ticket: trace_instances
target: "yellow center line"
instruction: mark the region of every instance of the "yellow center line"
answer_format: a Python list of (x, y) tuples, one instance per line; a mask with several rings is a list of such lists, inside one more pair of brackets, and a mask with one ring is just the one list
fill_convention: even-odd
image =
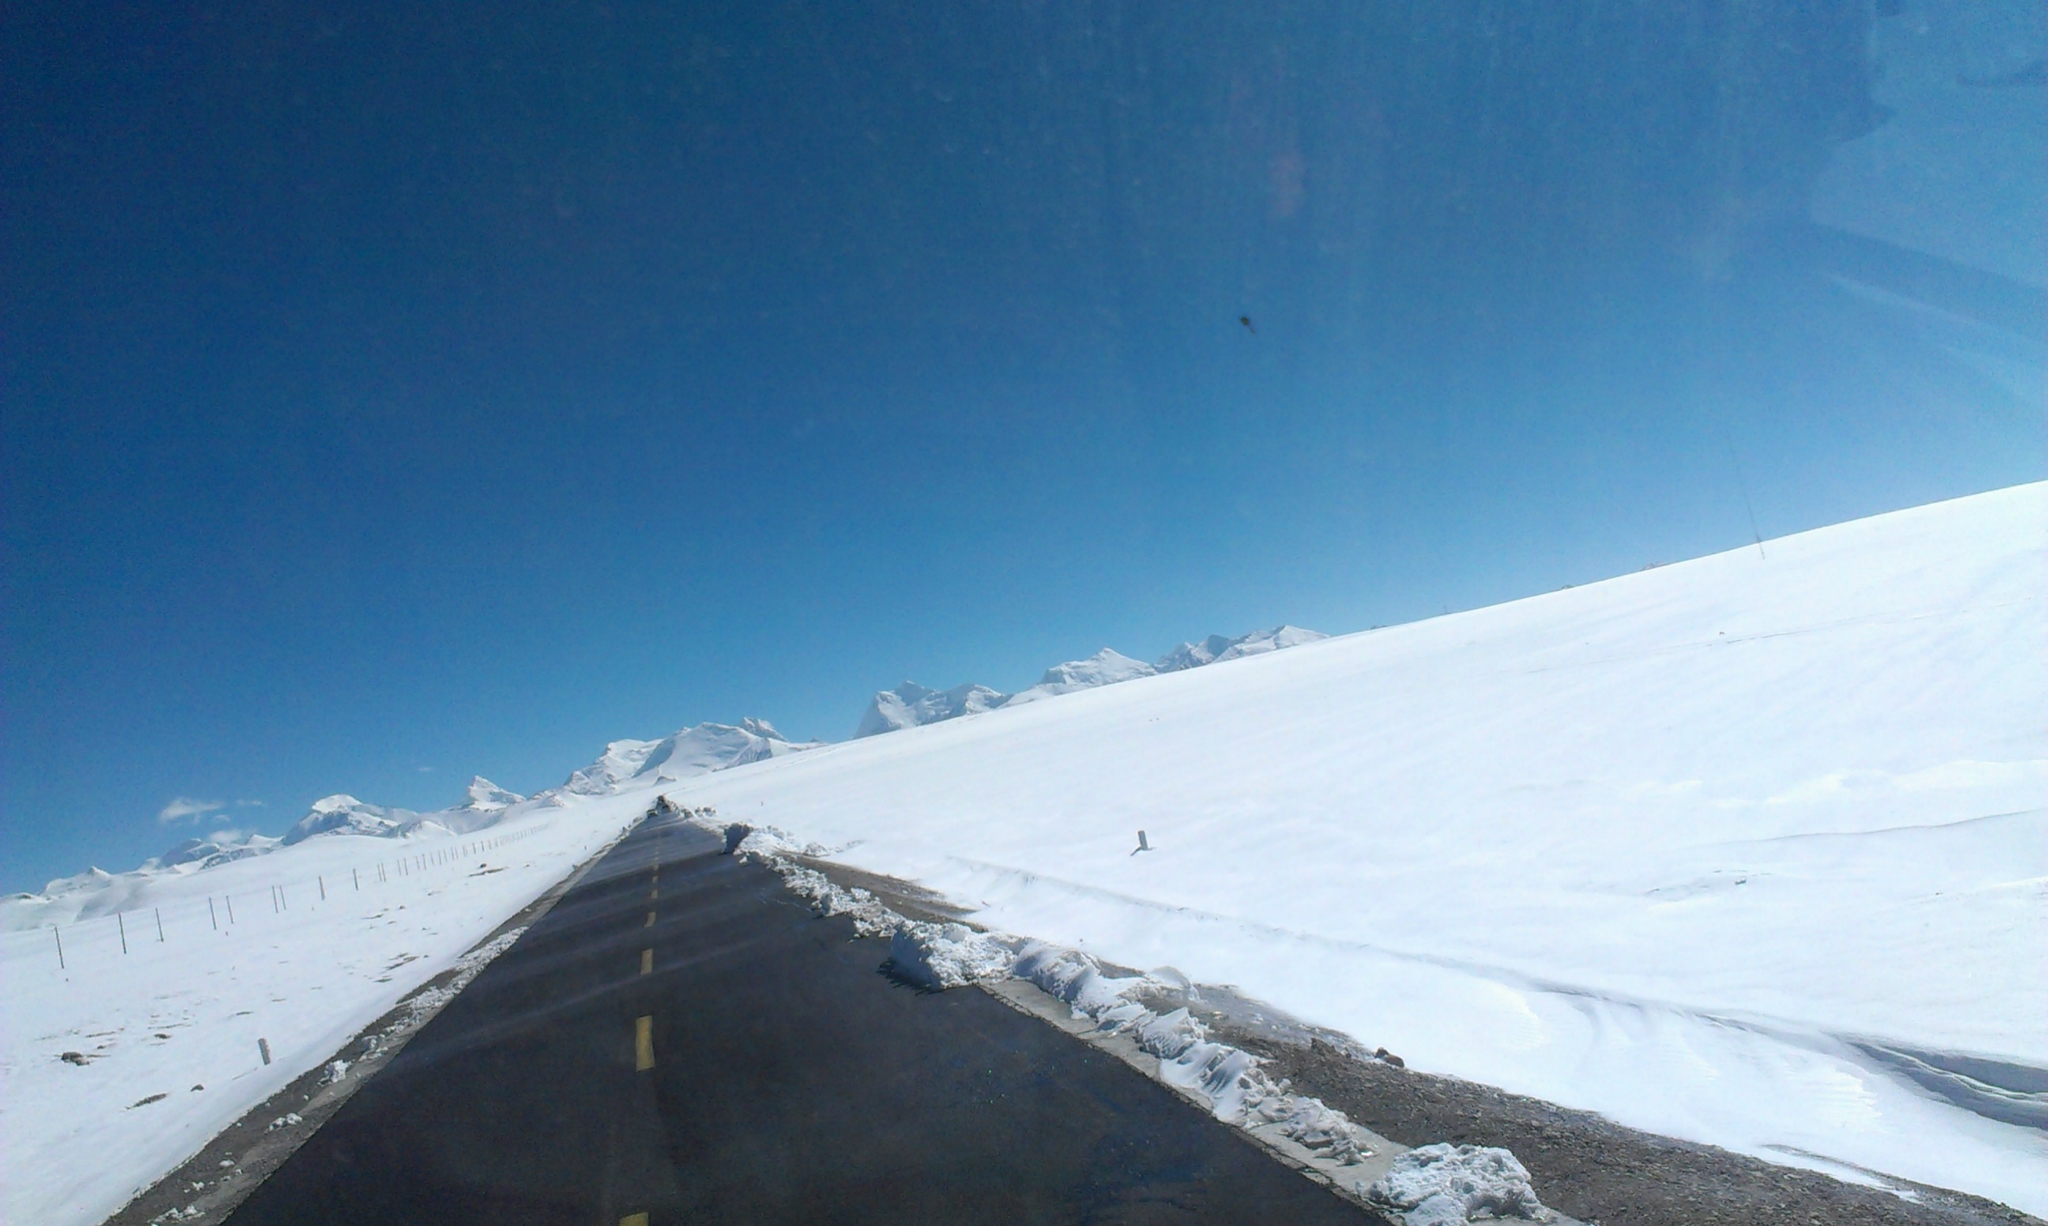
[(651, 928), (655, 924), (656, 912), (651, 908), (647, 914), (645, 924), (642, 926)]
[(648, 1071), (654, 1067), (654, 1061), (651, 1016), (642, 1016), (636, 1019), (635, 1030), (636, 1071)]
[(650, 896), (651, 899), (659, 899), (659, 891), (657, 887), (651, 889)]
[(625, 1216), (619, 1219), (618, 1226), (649, 1226), (649, 1215), (645, 1212), (637, 1212)]
[(653, 951), (649, 948), (641, 950), (640, 963), (640, 975), (650, 974), (653, 968)]

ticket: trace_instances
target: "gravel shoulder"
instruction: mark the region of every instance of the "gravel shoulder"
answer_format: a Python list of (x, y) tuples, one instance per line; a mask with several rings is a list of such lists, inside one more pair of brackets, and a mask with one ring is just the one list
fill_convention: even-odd
[(1267, 1058), (1269, 1070), (1390, 1139), (1411, 1145), (1443, 1141), (1507, 1147), (1528, 1167), (1543, 1203), (1599, 1226), (1690, 1226), (1709, 1223), (1805, 1226), (2039, 1226), (2040, 1220), (2005, 1206), (1966, 1194), (1886, 1179), (1907, 1195), (1842, 1182), (1824, 1174), (1779, 1166), (1731, 1152), (1625, 1128), (1601, 1117), (1461, 1080), (1418, 1073), (1346, 1051), (1317, 1037), (1296, 1045), (1225, 1024), (1217, 1026), (1221, 1037)]

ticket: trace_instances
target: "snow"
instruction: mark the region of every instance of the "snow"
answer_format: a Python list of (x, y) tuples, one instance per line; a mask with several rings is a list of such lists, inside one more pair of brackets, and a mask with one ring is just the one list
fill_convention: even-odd
[(611, 742), (598, 762), (573, 773), (562, 789), (568, 793), (582, 795), (608, 795), (636, 781), (660, 783), (816, 748), (816, 743), (791, 743), (766, 721), (747, 717), (738, 726), (706, 722), (683, 729), (663, 739), (651, 741), (625, 740)]
[(854, 738), (858, 739), (983, 712), (999, 707), (1009, 696), (985, 686), (969, 683), (944, 691), (933, 690), (906, 680), (894, 689), (877, 693), (855, 729)]
[(1437, 1144), (1414, 1149), (1398, 1156), (1390, 1170), (1365, 1190), (1367, 1200), (1399, 1217), (1406, 1226), (1460, 1226), (1476, 1218), (1516, 1218), (1542, 1221), (1548, 1216), (1531, 1187), (1529, 1172), (1505, 1149), (1464, 1145)]
[(1010, 697), (1005, 705), (1019, 705), (1087, 689), (1153, 675), (1155, 670), (1152, 666), (1105, 648), (1085, 660), (1068, 662), (1049, 668), (1038, 684)]
[(285, 845), (290, 846), (317, 835), (335, 832), (376, 836), (389, 835), (419, 815), (410, 811), (371, 805), (345, 794), (336, 794), (315, 801), (308, 814), (288, 830), (283, 839)]
[[(2041, 608), (2048, 484), (2035, 484), (1854, 522), (1528, 600), (1332, 640), (1292, 628), (1183, 645), (1151, 668), (1109, 652), (1063, 678), (1133, 674), (1044, 701), (994, 706), (972, 686), (948, 692), (981, 712), (809, 754), (757, 719), (614, 743), (560, 788), (523, 801), (479, 779), (456, 808), (421, 815), (335, 795), (316, 803), (292, 843), (218, 830), (122, 875), (93, 870), (0, 903), (0, 1220), (94, 1223), (436, 975), (481, 966), (462, 954), (665, 795), (752, 825), (743, 850), (802, 850), (926, 885), (962, 905), (975, 926), (911, 924), (785, 860), (784, 878), (893, 944), (899, 974), (935, 988), (1018, 974), (1055, 993), (1092, 1026), (1131, 1036), (1221, 1117), (1341, 1151), (1350, 1126), (1319, 1102), (1288, 1093), (1159, 994), (1190, 981), (1228, 985), (1306, 1021), (1403, 1054), (1408, 1064), (1603, 1113), (1627, 1125), (1835, 1172), (1878, 1171), (2048, 1212), (2048, 1137), (2037, 1127), (2048, 1060), (2048, 673)], [(907, 711), (934, 694), (909, 685), (893, 692)], [(1135, 976), (1106, 973), (1107, 965), (1181, 968)], [(1153, 854), (1129, 855), (1136, 830), (1150, 830)]]
[(1283, 624), (1271, 630), (1253, 632), (1233, 639), (1213, 634), (1200, 643), (1184, 642), (1160, 658), (1153, 666), (1154, 671), (1161, 673), (1180, 671), (1209, 664), (1301, 645), (1330, 637), (1323, 633)]
[[(2048, 678), (2041, 607), (2048, 485), (2034, 484), (1858, 521), (1512, 603), (1128, 681), (700, 778), (665, 790), (679, 799), (828, 848), (849, 865), (919, 882), (968, 909), (973, 922), (1136, 967), (1169, 965), (1403, 1056), (1407, 1064), (1606, 1114), (1630, 1126), (1837, 1172), (1853, 1167), (1982, 1194), (2035, 1213), (2048, 1212), (2048, 1137), (1971, 1109), (1905, 1075), (1894, 1052), (1989, 1086), (2015, 1065), (2007, 1100), (2048, 1065), (2048, 812)], [(1141, 827), (1156, 850), (1128, 854)]]
[(1061, 663), (1047, 670), (1039, 683), (1015, 694), (1006, 694), (982, 685), (966, 684), (941, 692), (907, 681), (892, 690), (876, 693), (855, 729), (854, 740), (1035, 702), (1084, 690), (1313, 642), (1328, 637), (1317, 632), (1284, 625), (1268, 631), (1256, 631), (1233, 639), (1213, 634), (1200, 644), (1183, 642), (1151, 666), (1106, 647), (1086, 659)]
[[(436, 1005), (518, 935), (508, 932), (466, 959), (464, 953), (624, 830), (648, 807), (645, 795), (510, 807), (508, 818), (481, 835), (460, 836), (433, 822), (402, 838), (328, 832), (272, 854), (226, 861), (204, 870), (107, 875), (38, 908), (9, 907), (7, 922), (99, 914), (61, 929), (66, 969), (59, 969), (52, 931), (33, 927), (0, 935), (0, 1136), (0, 1221), (65, 1226), (100, 1222), (247, 1111), (335, 1054), (353, 1036), (436, 975), (458, 970), (456, 982), (414, 999), (414, 1010)], [(119, 901), (128, 949), (124, 955), (108, 902)], [(262, 1063), (257, 1040), (267, 1040), (274, 1060)], [(282, 887), (283, 909), (273, 909), (271, 887)], [(325, 811), (353, 812), (353, 801)], [(399, 874), (401, 857), (417, 866)]]
[[(514, 931), (464, 953), (626, 828), (653, 803), (644, 788), (814, 748), (790, 742), (765, 720), (746, 719), (739, 725), (702, 723), (655, 741), (619, 740), (561, 787), (526, 799), (475, 776), (456, 807), (420, 814), (339, 794), (319, 799), (282, 839), (226, 830), (186, 840), (127, 874), (94, 869), (0, 901), (0, 1087), (0, 1221), (98, 1223), (248, 1110), (312, 1068), (434, 976), (455, 970), (454, 981), (411, 996), (412, 1012), (435, 1009), (517, 937)], [(330, 1081), (348, 1066), (335, 1058)]]
[(1250, 1130), (1268, 1128), (1339, 1167), (1360, 1162), (1372, 1152), (1345, 1115), (1312, 1097), (1294, 1094), (1264, 1073), (1256, 1056), (1210, 1038), (1208, 1027), (1182, 1006), (1160, 1013), (1148, 1005), (1184, 998), (1189, 984), (1176, 973), (1113, 977), (1086, 953), (955, 924), (908, 920), (888, 910), (865, 889), (839, 887), (822, 873), (793, 863), (785, 853), (815, 854), (820, 848), (795, 846), (784, 831), (749, 832), (738, 849), (761, 856), (824, 915), (851, 915), (857, 935), (890, 937), (889, 971), (894, 977), (932, 992), (1000, 979), (1022, 979), (1070, 1007), (1072, 1017), (1090, 1024), (1095, 1037), (1128, 1035), (1156, 1061), (1161, 1079), (1207, 1104), (1215, 1118)]

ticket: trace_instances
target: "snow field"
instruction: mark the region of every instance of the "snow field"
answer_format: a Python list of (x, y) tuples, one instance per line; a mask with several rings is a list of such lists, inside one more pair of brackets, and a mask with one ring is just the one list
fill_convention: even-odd
[[(1169, 965), (1403, 1056), (1411, 1065), (1602, 1113), (1624, 1124), (1865, 1180), (1861, 1170), (1965, 1190), (2048, 1214), (2048, 1135), (1957, 1106), (1868, 1055), (1866, 1046), (2048, 1069), (2048, 667), (2042, 611), (2048, 485), (2035, 484), (1868, 519), (1540, 597), (994, 711), (668, 785), (676, 800), (757, 825), (770, 822), (852, 866), (920, 882), (972, 911), (976, 923), (1140, 967)], [(1131, 856), (1141, 827), (1156, 850)]]
[[(122, 954), (115, 919), (97, 918), (60, 928), (67, 968), (60, 970), (50, 927), (0, 933), (0, 1136), (0, 1221), (84, 1226), (101, 1221), (250, 1109), (322, 1062), (423, 983), (459, 965), (466, 951), (631, 825), (646, 808), (646, 799), (582, 800), (519, 815), (484, 832), (393, 839), (337, 834), (310, 839), (286, 855), (253, 857), (194, 873), (137, 877), (121, 891), (129, 952)], [(283, 885), (285, 909), (273, 909), (271, 886)], [(400, 876), (398, 859), (425, 859)], [(262, 1063), (258, 1040), (267, 1040), (273, 1062)], [(232, 896), (235, 920), (230, 924), (223, 896)], [(164, 938), (157, 939), (155, 912), (161, 909)]]

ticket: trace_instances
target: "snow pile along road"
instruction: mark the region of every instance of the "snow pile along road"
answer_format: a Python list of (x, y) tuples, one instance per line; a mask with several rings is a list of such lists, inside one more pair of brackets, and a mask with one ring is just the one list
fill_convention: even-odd
[[(1129, 1033), (1143, 1051), (1158, 1060), (1161, 1079), (1208, 1104), (1214, 1118), (1252, 1130), (1266, 1125), (1319, 1156), (1340, 1163), (1356, 1163), (1370, 1153), (1344, 1114), (1311, 1097), (1293, 1094), (1264, 1074), (1256, 1058), (1236, 1047), (1211, 1040), (1208, 1028), (1183, 1006), (1160, 1013), (1146, 1005), (1146, 998), (1170, 997), (1187, 984), (1147, 975), (1113, 976), (1088, 954), (1035, 941), (975, 930), (961, 924), (908, 920), (889, 911), (865, 889), (843, 889), (819, 872), (791, 863), (786, 853), (821, 850), (794, 846), (783, 831), (765, 830), (728, 843), (733, 850), (759, 855), (824, 915), (851, 915), (858, 935), (890, 937), (889, 971), (897, 978), (933, 992), (1004, 978), (1022, 979), (1070, 1007), (1073, 1017), (1092, 1023), (1096, 1037)], [(716, 818), (699, 819), (717, 829)]]
[(1366, 1200), (1399, 1217), (1408, 1226), (1461, 1226), (1477, 1218), (1543, 1220), (1547, 1215), (1531, 1188), (1529, 1173), (1507, 1149), (1466, 1145), (1436, 1144), (1415, 1149), (1398, 1156), (1392, 1169), (1366, 1189)]
[[(1093, 688), (707, 776), (661, 790), (740, 822), (773, 823), (852, 866), (919, 882), (968, 909), (973, 922), (1136, 967), (1170, 966), (1406, 1057), (1407, 1064), (1598, 1112), (1628, 1125), (1866, 1180), (1859, 1168), (1985, 1195), (2036, 1213), (2048, 1212), (2048, 1137), (2027, 1125), (2047, 1063), (2048, 683), (2042, 605), (2048, 486), (2036, 484), (1877, 517), (1514, 603)], [(1141, 828), (1154, 850), (1132, 855)]]

